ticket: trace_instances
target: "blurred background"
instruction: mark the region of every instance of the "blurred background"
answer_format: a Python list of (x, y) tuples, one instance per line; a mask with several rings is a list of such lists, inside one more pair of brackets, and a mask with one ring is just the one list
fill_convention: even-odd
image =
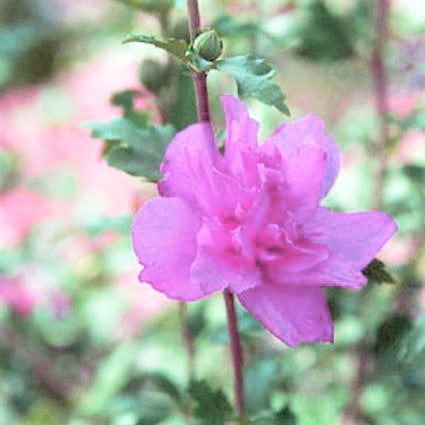
[[(157, 122), (171, 121), (178, 130), (195, 119), (191, 78), (160, 51), (145, 45), (121, 45), (121, 40), (131, 31), (187, 37), (184, 0), (2, 0), (0, 4), (0, 424), (46, 425), (55, 424), (80, 425), (175, 425), (191, 423), (191, 401), (184, 393), (191, 371), (232, 398), (224, 307), (220, 295), (188, 306), (186, 310), (137, 281), (138, 263), (131, 250), (129, 231), (133, 214), (144, 201), (156, 194), (155, 186), (110, 167), (102, 157), (104, 142), (90, 138), (89, 122), (104, 122), (120, 116), (130, 97), (133, 109)], [(372, 280), (361, 294), (331, 289), (328, 293), (336, 328), (336, 343), (288, 349), (269, 335), (241, 309), (237, 311), (246, 352), (246, 390), (249, 411), (257, 414), (256, 424), (332, 425), (336, 424), (425, 425), (425, 92), (425, 3), (421, 0), (255, 0), (239, 1), (213, 0), (200, 2), (205, 26), (215, 27), (225, 42), (225, 54), (251, 53), (266, 57), (275, 67), (293, 119), (311, 111), (321, 116), (343, 152), (342, 173), (325, 204), (337, 210), (383, 209), (395, 217), (401, 229), (379, 256), (393, 277), (383, 275), (380, 283)], [(233, 82), (212, 71), (209, 77), (211, 105), (217, 129), (222, 125), (219, 96), (236, 90)], [(263, 139), (285, 118), (277, 111), (254, 100), (248, 102), (253, 115), (260, 121)], [(283, 411), (278, 422), (268, 422), (260, 414)], [(188, 361), (187, 347), (193, 345), (194, 352)]]

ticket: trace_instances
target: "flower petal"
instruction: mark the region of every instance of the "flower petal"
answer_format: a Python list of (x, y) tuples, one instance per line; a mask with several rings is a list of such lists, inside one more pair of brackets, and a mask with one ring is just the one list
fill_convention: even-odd
[(276, 337), (291, 347), (296, 346), (304, 342), (308, 343), (317, 342), (333, 342), (333, 326), (323, 289), (316, 287), (301, 287), (279, 286), (266, 284), (259, 287), (248, 290), (238, 295), (241, 304), (256, 318)]
[[(316, 231), (315, 242), (326, 245), (330, 251), (334, 263), (347, 264), (347, 263), (360, 270), (367, 266), (373, 259), (379, 251), (397, 230), (397, 224), (388, 214), (378, 211), (358, 212), (352, 213), (332, 212), (325, 208), (320, 208), (316, 213), (313, 219), (307, 224), (312, 230), (312, 232)], [(310, 231), (306, 228), (306, 232)]]
[(230, 287), (232, 291), (237, 293), (261, 284), (262, 280), (261, 273), (256, 266), (255, 260), (250, 261), (241, 254), (241, 247), (235, 248), (233, 242), (231, 233), (226, 231), (221, 225), (205, 222), (198, 234), (198, 250), (196, 258), (192, 265), (191, 272), (191, 279), (198, 284), (206, 292), (218, 291)]
[(225, 145), (225, 161), (232, 175), (238, 178), (244, 187), (251, 187), (256, 185), (257, 181), (257, 162), (258, 132), (259, 126), (258, 122), (250, 118), (248, 110), (244, 103), (233, 96), (228, 95), (220, 97), (225, 115), (227, 135)]
[(275, 266), (268, 271), (267, 276), (279, 285), (338, 286), (354, 290), (361, 289), (368, 281), (361, 271), (370, 263), (383, 246), (397, 230), (397, 224), (390, 216), (382, 212), (377, 211), (350, 213), (336, 213), (320, 207), (316, 213), (305, 225), (306, 234), (310, 234), (311, 241), (326, 248), (330, 254), (327, 259), (301, 274), (288, 272), (284, 267)]
[(196, 255), (197, 247), (196, 237), (201, 225), (201, 214), (179, 198), (155, 198), (147, 202), (138, 212), (133, 223), (132, 234), (133, 246), (139, 261), (144, 267), (139, 276), (139, 280), (150, 284), (157, 290), (172, 298), (187, 301), (195, 300), (203, 297), (207, 294), (190, 279), (190, 267)]
[(320, 187), (321, 197), (325, 196), (333, 184), (338, 174), (340, 163), (338, 145), (324, 132), (325, 126), (321, 119), (312, 114), (309, 114), (294, 122), (281, 125), (273, 134), (271, 139), (274, 144), (279, 147), (283, 156), (287, 155), (295, 149), (302, 147), (319, 147), (325, 152), (326, 158), (326, 162), (323, 174), (321, 177)]
[(168, 147), (165, 154), (164, 160), (161, 166), (161, 171), (164, 175), (164, 179), (160, 181), (158, 186), (160, 194), (167, 197), (180, 197), (186, 200), (189, 204), (198, 206), (204, 208), (214, 199), (216, 189), (214, 183), (214, 170), (221, 158), (215, 145), (213, 132), (210, 123), (199, 123), (190, 126), (178, 133)]
[(283, 173), (284, 178), (286, 199), (290, 210), (300, 217), (305, 213), (309, 213), (318, 207), (321, 197), (321, 181), (322, 183), (326, 158), (325, 153), (320, 148), (316, 147), (303, 146), (289, 151), (282, 155)]

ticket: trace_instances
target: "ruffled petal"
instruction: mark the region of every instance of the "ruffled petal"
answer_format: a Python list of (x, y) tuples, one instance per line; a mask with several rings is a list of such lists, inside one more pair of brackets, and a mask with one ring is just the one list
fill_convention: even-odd
[(258, 122), (250, 118), (248, 110), (244, 103), (233, 96), (228, 95), (220, 97), (224, 111), (226, 124), (225, 159), (226, 164), (232, 175), (238, 178), (242, 185), (247, 188), (255, 186), (258, 178), (257, 169), (257, 164), (258, 132), (259, 126)]
[(324, 151), (318, 147), (302, 146), (296, 149), (288, 151), (282, 158), (284, 182), (284, 193), (290, 210), (299, 217), (303, 217), (307, 213), (309, 213), (318, 207), (321, 197), (321, 181), (322, 183), (326, 157)]
[(338, 286), (354, 290), (361, 289), (367, 282), (367, 278), (362, 274), (362, 270), (370, 263), (384, 245), (397, 230), (397, 225), (393, 219), (385, 213), (376, 211), (351, 213), (336, 213), (320, 207), (316, 213), (305, 225), (305, 232), (309, 235), (311, 241), (326, 248), (329, 253), (328, 258), (311, 268), (300, 273), (292, 273), (283, 266), (277, 265), (270, 266), (267, 274), (272, 281), (281, 285), (297, 285)]
[(261, 284), (262, 280), (261, 273), (256, 266), (255, 262), (255, 258), (250, 258), (250, 252), (242, 253), (244, 249), (250, 250), (250, 247), (243, 248), (243, 241), (239, 241), (236, 247), (234, 243), (234, 236), (221, 225), (217, 225), (205, 222), (198, 234), (198, 249), (196, 258), (192, 265), (191, 272), (191, 279), (198, 284), (206, 292), (218, 291), (230, 287), (232, 291), (237, 293)]
[(196, 300), (207, 295), (204, 290), (190, 279), (190, 267), (195, 258), (197, 249), (197, 234), (201, 226), (201, 214), (179, 198), (156, 198), (149, 201), (140, 209), (135, 218), (132, 229), (132, 238), (134, 250), (143, 269), (139, 276), (140, 281), (149, 283), (157, 290), (165, 294), (170, 298), (188, 301)]
[(326, 161), (322, 176), (320, 176), (320, 191), (321, 197), (325, 196), (333, 184), (339, 172), (340, 162), (340, 156), (337, 144), (325, 132), (325, 125), (321, 119), (312, 114), (309, 114), (294, 122), (281, 125), (273, 134), (271, 138), (272, 142), (279, 148), (283, 156), (287, 155), (292, 151), (302, 147), (318, 147), (325, 152)]
[(214, 174), (217, 166), (222, 159), (215, 145), (213, 132), (210, 123), (199, 123), (190, 126), (178, 133), (168, 147), (165, 154), (164, 160), (161, 166), (161, 171), (164, 175), (164, 179), (158, 185), (159, 191), (162, 196), (171, 197), (180, 197), (187, 201), (190, 205), (196, 205), (205, 210), (208, 206), (217, 196), (216, 178)]
[(384, 245), (398, 229), (398, 225), (388, 214), (379, 211), (357, 212), (353, 213), (333, 212), (325, 208), (320, 208), (310, 222), (306, 224), (306, 232), (315, 233), (314, 240), (317, 243), (326, 245), (331, 253), (332, 261), (336, 264), (349, 264), (359, 270), (367, 266), (373, 259)]
[(325, 342), (333, 342), (333, 326), (331, 316), (328, 309), (324, 289), (316, 287), (294, 287), (266, 284), (259, 287), (248, 290), (238, 295), (241, 304), (270, 331), (273, 335), (292, 348), (302, 343)]

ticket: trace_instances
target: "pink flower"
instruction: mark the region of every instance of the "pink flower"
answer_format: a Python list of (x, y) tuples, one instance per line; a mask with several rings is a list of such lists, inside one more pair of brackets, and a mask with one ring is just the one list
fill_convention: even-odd
[(18, 245), (36, 223), (44, 221), (49, 211), (47, 200), (32, 192), (22, 186), (18, 186), (4, 194), (0, 194), (0, 227), (2, 230), (0, 237), (0, 247), (7, 246), (14, 246)]
[(210, 125), (206, 123), (195, 124), (178, 133), (168, 148), (161, 170), (165, 176), (159, 185), (160, 197), (146, 202), (136, 215), (132, 232), (134, 249), (143, 268), (138, 278), (171, 298), (187, 301), (196, 300), (227, 288), (237, 296), (242, 305), (258, 319), (271, 333), (291, 347), (304, 342), (333, 341), (333, 326), (323, 286), (337, 286), (358, 290), (368, 282), (361, 272), (396, 230), (397, 226), (391, 217), (382, 212), (334, 213), (319, 204), (332, 185), (339, 171), (339, 154), (337, 146), (325, 133), (322, 121), (311, 114), (289, 124), (282, 124), (268, 140), (259, 146), (257, 139), (258, 123), (250, 118), (244, 104), (229, 95), (222, 99), (226, 120), (227, 134), (224, 157), (218, 152)]
[(32, 313), (36, 305), (37, 297), (34, 291), (30, 289), (26, 284), (16, 277), (0, 277), (0, 305), (6, 305), (17, 314), (22, 317), (27, 317)]

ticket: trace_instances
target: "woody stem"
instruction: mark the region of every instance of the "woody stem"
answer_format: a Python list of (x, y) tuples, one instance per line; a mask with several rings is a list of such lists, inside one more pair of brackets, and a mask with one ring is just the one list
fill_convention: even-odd
[[(210, 121), (210, 117), (207, 86), (207, 76), (205, 72), (198, 72), (193, 75), (196, 93), (198, 118), (199, 122)], [(190, 31), (191, 41), (192, 43), (200, 31), (201, 27), (199, 8), (197, 0), (187, 0), (187, 8), (189, 16)]]
[(237, 324), (237, 318), (235, 310), (234, 299), (233, 295), (230, 291), (226, 290), (224, 292), (224, 298), (226, 307), (231, 353), (234, 372), (234, 389), (236, 409), (237, 413), (242, 417), (244, 414), (245, 409), (244, 402), (244, 390), (243, 367), (243, 354)]
[[(242, 419), (244, 415), (244, 393), (242, 349), (237, 324), (237, 319), (235, 310), (233, 294), (226, 290), (224, 290), (224, 298), (226, 307), (232, 362), (234, 373), (234, 387), (236, 410)], [(203, 72), (197, 72), (193, 77), (195, 85), (197, 105), (198, 119), (201, 122), (210, 121), (210, 117), (207, 86), (207, 75)], [(187, 0), (187, 9), (189, 17), (191, 40), (192, 43), (201, 30), (201, 23), (198, 0)]]

